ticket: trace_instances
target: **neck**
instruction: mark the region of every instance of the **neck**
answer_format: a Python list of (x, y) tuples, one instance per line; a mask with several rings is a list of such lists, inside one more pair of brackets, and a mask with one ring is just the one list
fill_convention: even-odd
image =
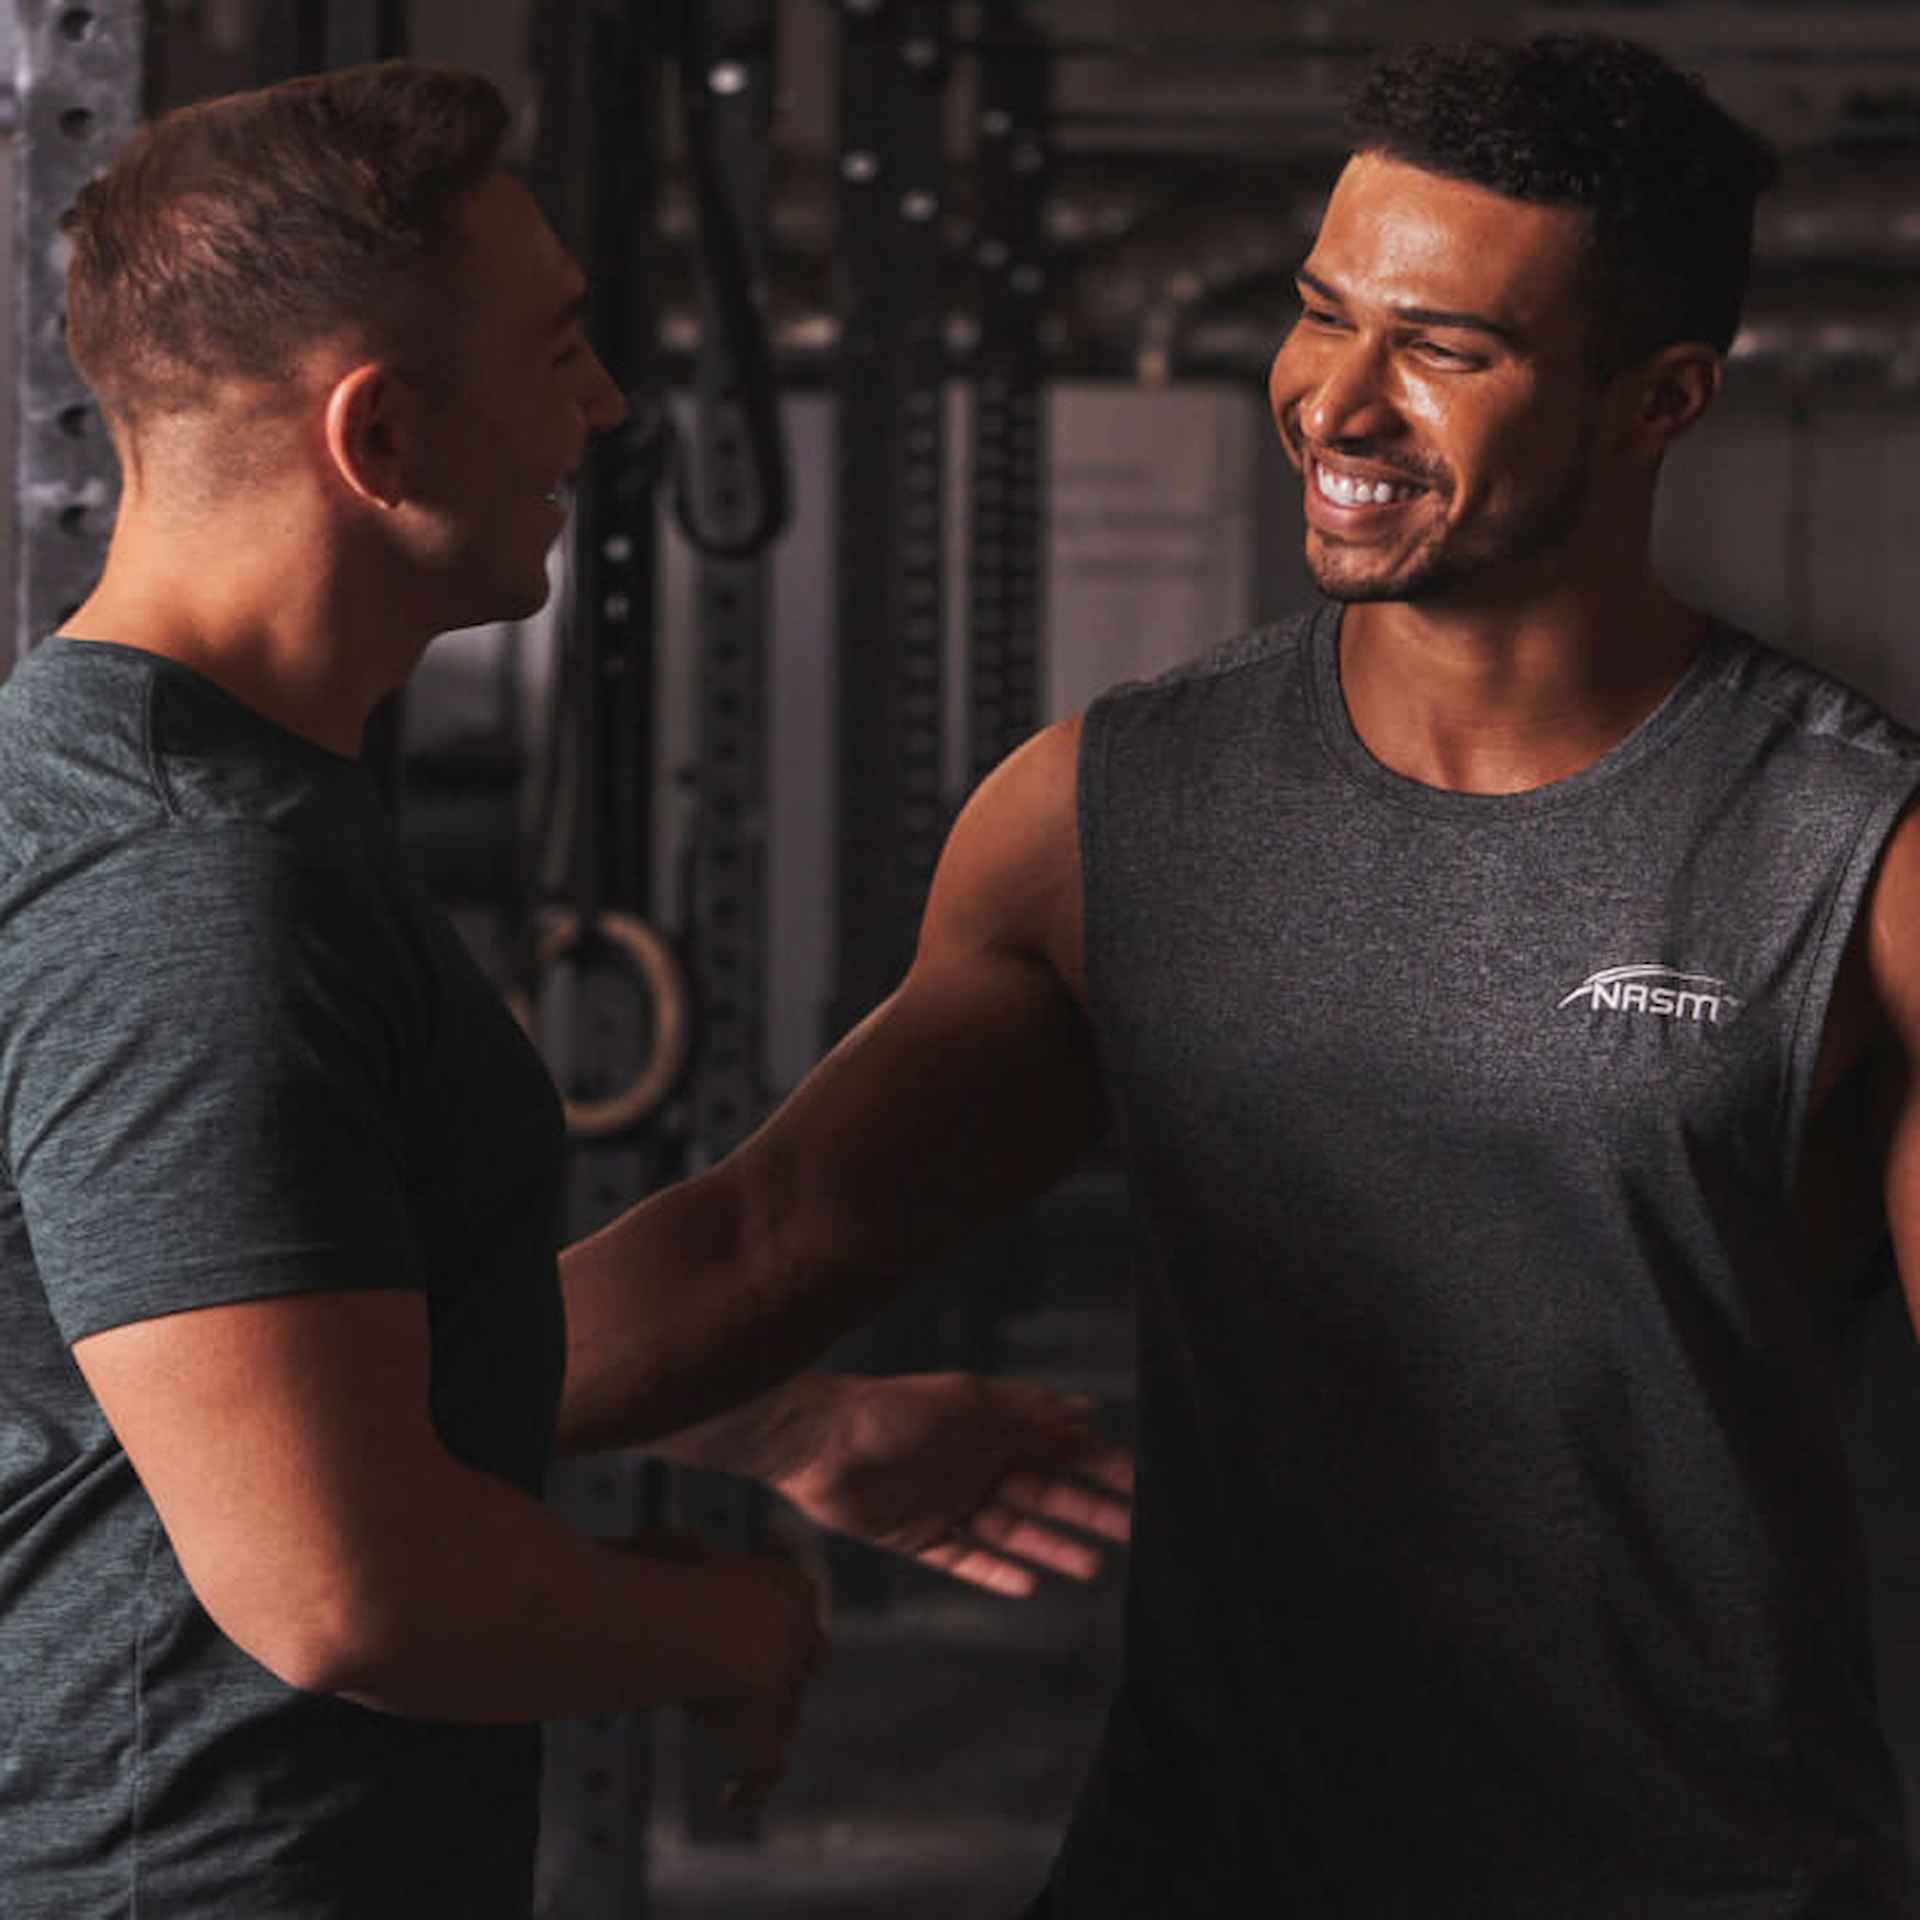
[(1387, 602), (1350, 606), (1342, 620), (1341, 676), (1356, 732), (1382, 764), (1423, 784), (1464, 792), (1501, 793), (1528, 790), (1578, 773), (1630, 734), (1666, 697), (1702, 642), (1707, 622), (1675, 599), (1644, 565), (1598, 585), (1591, 580), (1504, 603), (1482, 599), (1476, 606)]
[(239, 701), (287, 730), (345, 758), (357, 757), (370, 714), (400, 684), (432, 636), (430, 627), (396, 614), (405, 597), (356, 571), (352, 551), (321, 528), (251, 510), (243, 525), (207, 521), (190, 528), (164, 524), (124, 507), (97, 589), (60, 630), (71, 637), (115, 642), (170, 658), (210, 679)]

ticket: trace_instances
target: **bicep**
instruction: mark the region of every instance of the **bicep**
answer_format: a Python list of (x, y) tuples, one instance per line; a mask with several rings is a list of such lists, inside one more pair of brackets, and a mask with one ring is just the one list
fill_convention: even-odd
[(428, 1329), (424, 1298), (417, 1293), (340, 1291), (231, 1303), (116, 1326), (75, 1342), (75, 1361), (153, 1504), (191, 1587), (223, 1632), (293, 1685), (318, 1685), (362, 1629), (362, 1612), (387, 1543), (414, 1522), (437, 1452), (428, 1411)]
[(1884, 1142), (1883, 1182), (1887, 1221), (1910, 1310), (1920, 1323), (1920, 811), (1910, 811), (1891, 837), (1874, 882), (1866, 926), (1865, 951), (1872, 1019), (1873, 1129)]
[(9, 1009), (0, 1082), (6, 1156), (49, 1311), (158, 1512), (192, 1588), (228, 1636), (286, 1679), (323, 1673), (365, 1598), (374, 1542), (393, 1540), (392, 1506), (432, 1464), (424, 1297), (418, 1290), (398, 1096), (408, 989), (404, 963), (330, 869), (317, 868), (277, 835), (182, 828), (133, 839), (37, 900), (9, 932), (43, 952), (64, 946), (77, 958), (20, 980)]
[(983, 783), (957, 821), (937, 870), (911, 968), (902, 984), (828, 1055), (738, 1159), (740, 1170), (785, 1217), (805, 1219), (833, 1254), (886, 1265), (926, 1258), (987, 1218), (1031, 1196), (1072, 1165), (1104, 1124), (1104, 1107), (1082, 987), (1080, 867), (1075, 808), (1076, 722), (1066, 722), (1038, 735)]

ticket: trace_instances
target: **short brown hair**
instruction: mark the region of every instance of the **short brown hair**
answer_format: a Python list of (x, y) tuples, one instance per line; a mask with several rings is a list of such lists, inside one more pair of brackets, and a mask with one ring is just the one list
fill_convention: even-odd
[(337, 333), (356, 328), (374, 351), (401, 351), (436, 267), (448, 259), (456, 207), (501, 164), (511, 115), (498, 89), (483, 76), (394, 60), (304, 78), (175, 110), (145, 127), (105, 173), (84, 189), (62, 225), (73, 246), (68, 275), (67, 343), (74, 363), (111, 417), (132, 428), (151, 415), (194, 411), (220, 379), (288, 380), (303, 350)]

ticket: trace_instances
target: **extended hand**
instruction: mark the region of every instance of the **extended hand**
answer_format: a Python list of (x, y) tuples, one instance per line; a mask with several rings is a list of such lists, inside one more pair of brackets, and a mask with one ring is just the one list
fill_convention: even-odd
[(961, 1580), (1018, 1598), (1035, 1591), (1037, 1569), (1082, 1581), (1095, 1576), (1105, 1557), (1084, 1535), (1122, 1544), (1129, 1537), (1132, 1455), (1101, 1436), (1093, 1424), (1091, 1404), (1034, 1384), (955, 1373), (879, 1377), (837, 1375), (817, 1445), (800, 1467), (772, 1481), (812, 1521), (919, 1560)]

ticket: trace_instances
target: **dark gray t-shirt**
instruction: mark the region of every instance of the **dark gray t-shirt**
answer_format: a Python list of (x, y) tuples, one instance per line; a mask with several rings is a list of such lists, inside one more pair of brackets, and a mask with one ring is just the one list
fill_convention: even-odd
[(1212, 1920), (1224, 1913), (1336, 1920), (1886, 1920), (1910, 1913), (1895, 1774), (1875, 1716), (1862, 1557), (1839, 1440), (1833, 1356), (1857, 1276), (1802, 1236), (1792, 1194), (1830, 991), (1887, 833), (1920, 784), (1920, 744), (1840, 685), (1730, 633), (1717, 631), (1658, 713), (1584, 772), (1519, 795), (1438, 792), (1381, 766), (1354, 731), (1340, 687), (1338, 609), (1322, 606), (1155, 684), (1116, 690), (1087, 715), (1080, 784), (1089, 1000), (1134, 1193), (1156, 1257), (1142, 1284), (1140, 1475), (1123, 1692), (1054, 1883), (1060, 1920)]
[(154, 1511), (71, 1359), (70, 1342), (111, 1326), (218, 1303), (324, 1289), (408, 1288), (426, 1295), (432, 1332), (432, 1418), (450, 1453), (531, 1493), (542, 1486), (564, 1354), (554, 1250), (562, 1130), (556, 1097), (539, 1059), (437, 910), (407, 878), (364, 770), (283, 732), (181, 667), (127, 648), (57, 639), (32, 652), (0, 692), (0, 1904), (9, 1919), (379, 1920), (383, 1916), (517, 1916), (529, 1911), (539, 1750), (537, 1729), (457, 1727), (387, 1716), (289, 1688), (225, 1639), (193, 1597)]

